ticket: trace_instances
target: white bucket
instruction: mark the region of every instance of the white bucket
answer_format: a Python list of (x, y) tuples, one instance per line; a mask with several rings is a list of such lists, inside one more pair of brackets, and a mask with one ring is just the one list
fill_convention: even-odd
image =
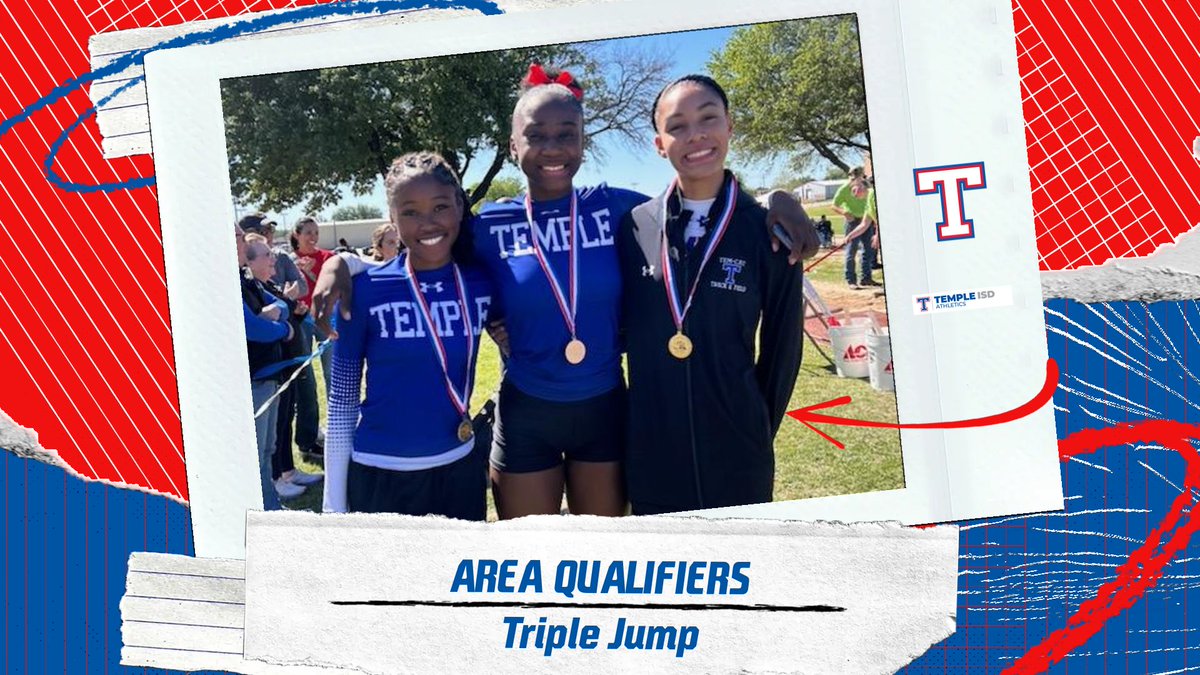
[(868, 326), (854, 323), (847, 326), (831, 326), (828, 330), (835, 361), (837, 373), (840, 377), (864, 378), (869, 376), (868, 357), (868, 350), (866, 341)]
[(868, 355), (869, 375), (870, 386), (879, 391), (894, 391), (893, 365), (887, 328), (882, 328), (879, 333), (869, 333), (866, 337), (866, 342)]

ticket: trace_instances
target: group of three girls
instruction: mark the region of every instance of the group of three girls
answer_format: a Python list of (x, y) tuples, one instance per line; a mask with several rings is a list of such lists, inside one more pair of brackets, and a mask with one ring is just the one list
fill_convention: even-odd
[[(789, 264), (816, 249), (815, 236), (804, 212), (788, 197), (770, 214), (739, 188), (724, 162), (732, 129), (725, 92), (706, 76), (686, 76), (663, 88), (652, 110), (656, 147), (678, 173), (667, 192), (657, 199), (606, 185), (577, 189), (572, 182), (584, 156), (581, 92), (569, 79), (543, 84), (547, 79), (536, 66), (512, 113), (511, 153), (527, 180), (527, 192), (508, 203), (487, 205), (473, 218), (455, 174), (437, 154), (415, 153), (396, 159), (385, 182), (390, 211), (406, 250), (387, 264), (371, 267), (354, 257), (328, 260), (314, 295), (318, 321), (330, 315), (334, 300), (342, 300), (331, 370), (330, 417), (326, 451), (325, 510), (437, 514), (477, 520), (484, 519), (487, 448), (476, 448), (468, 408), (478, 345), (484, 331), (502, 321), (504, 369), (490, 458), (493, 491), (500, 518), (558, 512), (565, 492), (570, 513), (603, 515), (648, 514), (771, 501), (773, 443), (800, 361), (800, 269)], [(796, 244), (794, 251), (776, 251), (767, 224), (780, 219)], [(621, 373), (621, 352), (628, 353), (629, 390)], [(763, 331), (757, 361), (754, 339), (761, 319)], [(366, 363), (366, 396), (359, 397)]]

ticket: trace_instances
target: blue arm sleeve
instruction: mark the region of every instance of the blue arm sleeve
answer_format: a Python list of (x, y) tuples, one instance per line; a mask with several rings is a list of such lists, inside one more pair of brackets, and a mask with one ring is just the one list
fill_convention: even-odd
[(247, 340), (251, 342), (272, 342), (285, 339), (288, 334), (288, 325), (283, 321), (271, 321), (256, 314), (243, 302), (243, 313)]

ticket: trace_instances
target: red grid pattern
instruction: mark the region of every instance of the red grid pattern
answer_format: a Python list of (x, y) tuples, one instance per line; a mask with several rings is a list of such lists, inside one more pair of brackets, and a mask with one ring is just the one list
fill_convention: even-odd
[(1196, 186), (1200, 170), (1191, 155), (1192, 140), (1200, 134), (1194, 111), (1200, 111), (1200, 90), (1195, 73), (1200, 72), (1200, 51), (1192, 35), (1200, 34), (1200, 17), (1194, 4), (1155, 0), (1100, 4), (1093, 0), (1077, 3), (1025, 0), (1014, 3), (1018, 53), (1041, 269), (1070, 269), (1100, 264), (1109, 259), (1147, 255), (1193, 227), (1200, 200)]

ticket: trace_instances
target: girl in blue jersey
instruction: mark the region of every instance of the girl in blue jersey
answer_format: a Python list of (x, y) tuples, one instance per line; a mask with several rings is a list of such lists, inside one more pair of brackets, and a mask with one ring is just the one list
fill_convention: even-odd
[[(565, 490), (570, 513), (613, 516), (625, 514), (626, 504), (621, 461), (625, 451), (627, 406), (618, 342), (621, 278), (615, 242), (616, 229), (626, 213), (650, 197), (606, 185), (578, 188), (572, 184), (584, 156), (582, 90), (565, 72), (552, 79), (537, 65), (532, 67), (513, 111), (510, 152), (527, 179), (528, 191), (505, 204), (487, 204), (472, 223), (475, 257), (489, 272), (504, 307), (509, 354), (500, 391), (491, 460), (491, 480), (498, 514), (502, 519), (559, 512)], [(796, 242), (795, 259), (816, 249), (816, 239), (804, 213), (792, 199), (793, 212), (773, 213), (771, 221), (782, 218)], [(328, 313), (330, 298), (341, 294), (336, 279), (343, 265), (333, 260), (318, 283), (314, 303), (318, 320)], [(358, 266), (356, 259), (345, 258), (348, 268)]]
[[(332, 360), (326, 459), (324, 511), (390, 512), (417, 515), (435, 514), (479, 521), (485, 518), (486, 468), (483, 453), (473, 453), (474, 441), (468, 410), (481, 327), (487, 321), (493, 292), (485, 271), (463, 264), (463, 244), (457, 245), (466, 202), (456, 176), (444, 159), (434, 153), (411, 153), (394, 161), (385, 182), (392, 222), (397, 225), (406, 250), (392, 260), (355, 278), (350, 318), (340, 322)], [(366, 369), (365, 397), (359, 397), (365, 363)]]
[(536, 64), (531, 69), (513, 112), (510, 152), (527, 179), (528, 191), (506, 204), (486, 204), (474, 223), (475, 251), (481, 263), (487, 267), (508, 310), (505, 320), (510, 352), (499, 396), (491, 460), (493, 493), (500, 518), (559, 512), (565, 488), (570, 513), (616, 516), (626, 512), (620, 460), (624, 454), (626, 401), (618, 341), (620, 278), (614, 236), (622, 215), (647, 198), (635, 192), (608, 187), (575, 188), (572, 181), (583, 160), (583, 131), (582, 91), (565, 72), (553, 80)]

